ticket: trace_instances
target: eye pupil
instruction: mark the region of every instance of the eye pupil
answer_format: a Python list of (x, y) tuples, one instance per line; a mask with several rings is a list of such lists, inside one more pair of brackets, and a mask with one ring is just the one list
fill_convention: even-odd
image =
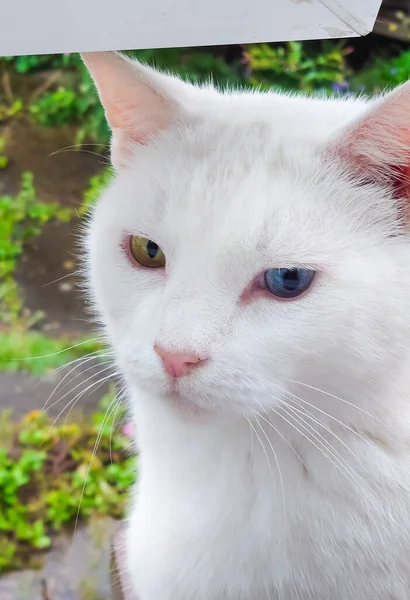
[(299, 296), (309, 288), (312, 283), (315, 276), (315, 271), (309, 269), (299, 268), (292, 269), (282, 268), (268, 269), (264, 274), (264, 282), (267, 290), (275, 296), (286, 299), (295, 298)]
[(285, 270), (285, 271), (282, 276), (283, 278), (283, 283), (284, 287), (290, 291), (296, 290), (299, 284), (299, 278), (300, 280), (299, 274), (297, 270), (292, 270), (288, 269), (290, 270)]
[(150, 240), (148, 240), (146, 248), (148, 256), (152, 259), (154, 259), (158, 253), (159, 249), (158, 245)]

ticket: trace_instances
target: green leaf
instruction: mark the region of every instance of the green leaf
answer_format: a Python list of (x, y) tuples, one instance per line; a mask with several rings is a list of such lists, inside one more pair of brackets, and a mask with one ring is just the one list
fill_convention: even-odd
[(36, 548), (41, 549), (45, 549), (51, 546), (51, 538), (45, 535), (42, 535), (34, 540), (32, 545)]

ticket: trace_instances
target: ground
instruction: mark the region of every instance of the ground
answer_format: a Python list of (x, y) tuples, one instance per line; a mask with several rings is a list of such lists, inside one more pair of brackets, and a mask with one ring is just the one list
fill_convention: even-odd
[(0, 577), (0, 600), (111, 600), (110, 561), (110, 547), (113, 536), (119, 527), (118, 522), (107, 519), (102, 521), (94, 521), (86, 528), (79, 529), (74, 535), (60, 536), (56, 544), (56, 548), (46, 556), (43, 568), (38, 571), (28, 570)]

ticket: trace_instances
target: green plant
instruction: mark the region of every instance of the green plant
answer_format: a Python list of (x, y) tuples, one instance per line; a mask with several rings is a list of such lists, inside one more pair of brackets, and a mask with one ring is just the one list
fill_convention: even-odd
[(89, 186), (84, 193), (83, 203), (78, 211), (79, 215), (81, 216), (87, 213), (89, 209), (101, 195), (103, 191), (108, 184), (112, 178), (112, 167), (105, 167), (101, 172), (94, 176), (90, 178)]
[[(124, 418), (124, 409), (116, 403), (113, 389), (103, 398), (100, 411), (94, 415), (92, 421), (86, 421), (80, 425), (70, 424), (52, 425), (46, 414), (38, 411), (28, 414), (21, 423), (11, 424), (12, 434), (8, 443), (0, 447), (0, 573), (12, 568), (19, 568), (30, 564), (34, 551), (46, 548), (52, 544), (53, 534), (78, 518), (88, 518), (94, 515), (110, 515), (116, 518), (122, 517), (126, 500), (127, 491), (134, 481), (136, 474), (136, 460), (130, 453), (130, 441), (117, 426)], [(96, 437), (100, 443), (95, 449)]]
[(5, 153), (6, 140), (4, 136), (0, 136), (0, 170), (5, 168), (7, 166), (8, 162), (8, 158), (6, 154)]
[[(267, 89), (274, 85), (285, 89), (311, 91), (318, 89), (331, 89), (333, 84), (344, 82), (347, 72), (344, 57), (346, 51), (341, 44), (323, 43), (320, 47), (299, 42), (290, 42), (286, 44), (267, 45), (267, 44), (247, 46), (244, 53), (245, 61), (238, 59), (229, 62), (221, 55), (201, 49), (166, 49), (131, 51), (127, 53), (141, 61), (178, 74), (185, 80), (200, 82), (208, 82), (210, 78), (219, 86), (231, 85), (239, 87), (249, 84)], [(57, 79), (54, 89), (48, 89), (28, 107), (33, 119), (45, 126), (56, 126), (66, 123), (76, 123), (78, 127), (75, 142), (80, 143), (87, 139), (103, 144), (109, 141), (109, 133), (104, 114), (93, 83), (78, 54), (69, 55), (20, 57), (8, 59), (18, 73), (41, 69), (59, 68), (62, 76)]]
[(12, 56), (0, 57), (0, 61), (8, 63), (11, 63), (14, 69), (18, 73), (23, 74), (52, 67), (56, 68), (59, 67), (69, 67), (73, 62), (73, 54), (60, 54), (54, 55), (46, 54), (44, 55), (32, 55)]
[(71, 339), (67, 337), (51, 338), (39, 331), (27, 331), (24, 326), (18, 327), (14, 325), (11, 330), (0, 331), (0, 370), (8, 372), (27, 371), (36, 376), (42, 376), (71, 361), (90, 354), (103, 355), (103, 346), (99, 339), (85, 339), (81, 338)]
[(0, 197), (0, 320), (7, 323), (17, 319), (20, 313), (21, 303), (17, 285), (13, 275), (25, 244), (40, 234), (45, 224), (52, 219), (57, 219), (61, 221), (69, 221), (72, 216), (72, 209), (63, 208), (57, 203), (42, 203), (37, 201), (32, 172), (23, 172), (21, 179), (21, 189), (15, 196), (5, 195)]
[(342, 84), (348, 73), (344, 58), (346, 51), (343, 47), (342, 43), (336, 44), (323, 43), (320, 50), (311, 47), (306, 43), (292, 41), (282, 45), (271, 46), (267, 44), (251, 45), (245, 51), (245, 59), (249, 72), (249, 81), (253, 86), (268, 90), (273, 86), (288, 90), (299, 90), (307, 92), (318, 90), (332, 90), (335, 83)]
[(30, 449), (25, 452), (16, 460), (11, 459), (5, 448), (0, 448), (0, 531), (8, 534), (12, 533), (16, 542), (27, 542), (35, 548), (39, 549), (48, 547), (51, 541), (49, 537), (45, 535), (44, 524), (41, 520), (32, 520), (28, 518), (30, 513), (29, 506), (22, 503), (24, 495), (22, 492), (29, 482), (34, 482), (38, 471), (43, 468), (46, 457), (46, 452)]
[(23, 108), (23, 103), (21, 99), (16, 99), (10, 104), (0, 103), (0, 123), (14, 117), (18, 116), (22, 112)]
[(29, 110), (32, 115), (40, 125), (49, 126), (57, 126), (69, 122), (78, 121), (81, 117), (81, 112), (79, 109), (79, 104), (78, 97), (74, 90), (68, 90), (61, 86), (52, 92), (46, 93), (40, 97), (38, 101), (30, 105)]
[(74, 76), (69, 83), (71, 87), (58, 83), (56, 90), (46, 91), (33, 103), (29, 107), (30, 115), (42, 126), (57, 126), (67, 123), (76, 123), (78, 127), (75, 142), (80, 143), (87, 138), (103, 143), (107, 142), (109, 138), (109, 130), (105, 119), (104, 112), (101, 106), (93, 83), (79, 55), (72, 54), (69, 66), (73, 69)]
[(378, 93), (388, 88), (392, 88), (405, 82), (410, 78), (410, 50), (405, 50), (397, 56), (391, 58), (375, 57), (367, 68), (362, 70), (354, 75), (350, 79), (351, 88), (353, 92)]

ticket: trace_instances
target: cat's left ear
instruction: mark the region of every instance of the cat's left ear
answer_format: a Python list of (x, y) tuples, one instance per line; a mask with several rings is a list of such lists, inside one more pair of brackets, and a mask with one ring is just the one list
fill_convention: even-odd
[(402, 195), (410, 197), (410, 80), (370, 105), (369, 110), (331, 143), (327, 150), (342, 157), (360, 177), (377, 181), (386, 181), (398, 186)]
[(82, 54), (82, 58), (92, 77), (105, 110), (107, 121), (112, 131), (111, 158), (114, 167), (118, 169), (127, 164), (127, 159), (132, 155), (133, 147), (139, 144), (147, 144), (160, 132), (182, 118), (184, 97), (192, 91), (192, 87), (177, 78), (161, 74), (150, 68), (117, 52), (92, 52)]

